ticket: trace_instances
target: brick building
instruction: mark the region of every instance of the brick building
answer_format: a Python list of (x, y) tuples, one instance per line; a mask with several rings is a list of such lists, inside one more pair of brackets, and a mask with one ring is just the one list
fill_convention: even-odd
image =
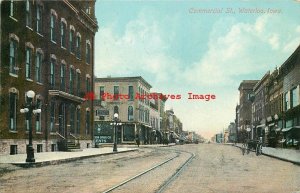
[(267, 121), (266, 113), (266, 109), (268, 101), (267, 98), (267, 84), (269, 84), (269, 82), (270, 72), (268, 71), (262, 78), (253, 88), (253, 92), (254, 96), (252, 101), (252, 116), (251, 123), (252, 127), (251, 134), (251, 139), (256, 139), (262, 136), (264, 141), (265, 141), (266, 137), (265, 138), (266, 124), (266, 119)]
[(293, 53), (282, 65), (280, 69), (283, 76), (283, 97), (284, 127), (282, 131), (286, 140), (286, 146), (297, 146), (299, 149), (300, 143), (300, 101), (300, 48), (300, 44)]
[(238, 124), (239, 130), (244, 130), (244, 132), (247, 128), (251, 129), (252, 106), (252, 102), (251, 99), (254, 95), (253, 90), (254, 86), (258, 83), (259, 80), (243, 80), (240, 85), (239, 88), (240, 95), (239, 102), (239, 117)]
[(82, 149), (91, 146), (92, 141), (93, 111), (93, 102), (84, 100), (86, 93), (93, 92), (94, 56), (94, 38), (98, 27), (94, 9), (95, 5), (95, 0), (74, 1), (62, 0), (57, 1), (31, 0), (22, 1), (4, 0), (1, 4), (1, 65), (0, 78), (1, 82), (0, 125), (0, 153), (5, 154), (25, 153), (28, 142), (28, 121), (25, 121), (25, 115), (20, 113), (20, 109), (26, 102), (25, 94), (28, 90), (32, 90), (37, 94), (33, 102), (43, 111), (39, 114), (32, 116), (33, 139), (34, 150), (39, 152), (46, 151), (67, 150), (67, 141), (77, 141)]

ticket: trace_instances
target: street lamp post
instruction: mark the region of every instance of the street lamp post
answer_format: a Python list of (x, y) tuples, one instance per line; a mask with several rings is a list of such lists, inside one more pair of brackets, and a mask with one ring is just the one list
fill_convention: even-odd
[(26, 162), (35, 162), (33, 145), (32, 144), (32, 113), (37, 114), (37, 113), (41, 113), (41, 109), (35, 109), (35, 105), (33, 103), (33, 99), (35, 95), (35, 92), (31, 90), (28, 90), (26, 94), (27, 98), (27, 102), (25, 106), (25, 108), (21, 109), (20, 110), (21, 113), (26, 113), (26, 121), (29, 127), (29, 143), (27, 149), (27, 155)]
[(117, 152), (118, 151), (117, 148), (117, 126), (122, 125), (122, 124), (117, 122), (119, 121), (118, 119), (118, 115), (119, 117), (118, 113), (115, 113), (114, 116), (114, 123), (111, 123), (111, 125), (114, 125), (114, 139), (113, 152)]

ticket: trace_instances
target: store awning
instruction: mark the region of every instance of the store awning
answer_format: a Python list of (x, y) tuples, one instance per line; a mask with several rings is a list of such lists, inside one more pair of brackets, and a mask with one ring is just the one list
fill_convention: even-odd
[(261, 128), (265, 127), (265, 124), (260, 124), (262, 125), (257, 125), (256, 128)]
[(300, 129), (300, 126), (294, 126), (292, 127), (284, 128), (283, 127), (282, 132), (286, 132), (291, 130), (292, 129)]

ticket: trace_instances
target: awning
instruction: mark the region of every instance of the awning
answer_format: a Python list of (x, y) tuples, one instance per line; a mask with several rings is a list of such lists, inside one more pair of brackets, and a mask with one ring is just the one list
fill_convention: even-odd
[(300, 126), (294, 126), (292, 127), (284, 128), (283, 127), (282, 132), (286, 132), (289, 131), (294, 128), (297, 129), (299, 129), (300, 127)]
[(261, 128), (265, 127), (265, 124), (260, 124), (262, 125), (257, 125), (256, 128)]
[(272, 123), (267, 126), (274, 126), (275, 124), (276, 123)]

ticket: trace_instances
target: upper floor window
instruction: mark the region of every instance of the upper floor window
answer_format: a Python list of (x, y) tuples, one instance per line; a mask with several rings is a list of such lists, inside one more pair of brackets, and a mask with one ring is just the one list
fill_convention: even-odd
[(284, 109), (287, 110), (290, 108), (289, 97), (289, 92), (288, 92), (284, 94)]
[(297, 88), (299, 87), (296, 87), (292, 89), (291, 92), (290, 96), (291, 100), (290, 98), (291, 104), (291, 108), (296, 107), (298, 104), (299, 106), (299, 92)]
[(51, 41), (56, 42), (56, 27), (57, 15), (55, 11), (53, 10), (51, 10), (50, 23), (50, 35)]
[(10, 0), (10, 15), (11, 17), (15, 17), (16, 13), (16, 0)]
[(119, 113), (119, 107), (118, 106), (114, 106), (114, 113), (113, 114), (117, 113), (118, 115)]
[(86, 79), (86, 93), (90, 93), (91, 91), (91, 81), (89, 76), (87, 76)]
[(67, 24), (64, 18), (62, 18), (61, 21), (61, 46), (64, 48), (66, 48), (66, 28)]
[(78, 32), (76, 38), (76, 57), (79, 59), (81, 59), (81, 36)]
[(100, 86), (99, 91), (100, 89), (100, 101), (101, 101), (105, 100), (102, 98), (104, 94), (104, 86)]
[(42, 34), (42, 18), (43, 20), (42, 15), (42, 7), (41, 5), (37, 5), (36, 14), (36, 29), (39, 34)]
[(87, 41), (86, 46), (86, 62), (87, 64), (91, 64), (91, 45), (89, 41)]
[(31, 79), (31, 75), (32, 61), (32, 48), (28, 47), (26, 47), (26, 52), (25, 50), (26, 54), (25, 69), (25, 75), (26, 79)]
[(18, 68), (17, 63), (17, 47), (18, 43), (17, 40), (14, 39), (10, 39), (10, 60), (9, 65), (10, 63), (9, 71), (12, 75), (13, 74), (17, 75)]
[(42, 53), (39, 51), (37, 51), (36, 54), (36, 62), (35, 73), (35, 77), (37, 82), (42, 83)]
[(74, 45), (75, 40), (74, 42), (75, 36), (75, 28), (72, 26), (70, 26), (69, 41), (69, 49), (71, 53), (75, 53), (75, 43)]
[(130, 106), (128, 108), (128, 121), (133, 121), (133, 108), (134, 107)]
[(118, 100), (119, 98), (119, 86), (114, 86), (114, 98), (113, 96), (114, 100)]
[(17, 129), (16, 124), (17, 126), (17, 116), (16, 118), (17, 114), (17, 92), (9, 92), (9, 129), (13, 131), (16, 131)]
[(76, 72), (76, 84), (77, 96), (80, 96), (80, 85), (81, 77), (81, 73), (79, 69), (77, 69)]
[(56, 62), (56, 58), (51, 58), (50, 61), (50, 84), (53, 88), (55, 85), (55, 72)]
[(63, 91), (65, 91), (65, 77), (66, 67), (65, 63), (62, 62), (60, 70), (60, 89)]
[(128, 89), (129, 100), (134, 100), (134, 93), (133, 86), (129, 86)]
[(31, 27), (32, 27), (32, 12), (31, 7), (30, 0), (26, 0), (26, 26)]
[(70, 67), (69, 78), (69, 84), (70, 94), (74, 94), (74, 83), (75, 71), (74, 67)]

